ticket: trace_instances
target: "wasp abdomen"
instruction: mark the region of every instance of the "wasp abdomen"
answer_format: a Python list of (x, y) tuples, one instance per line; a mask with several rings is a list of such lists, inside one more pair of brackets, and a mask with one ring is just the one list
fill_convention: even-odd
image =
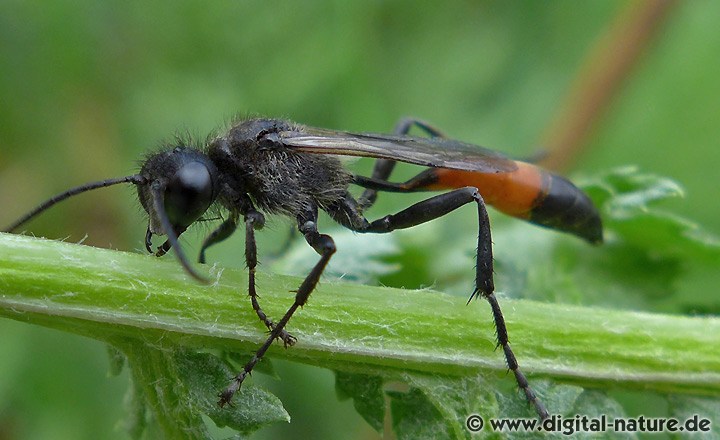
[(529, 214), (528, 220), (533, 223), (573, 234), (582, 238), (594, 244), (602, 243), (603, 239), (602, 224), (598, 210), (586, 194), (565, 178), (540, 170), (542, 177), (542, 190), (532, 209)]
[(473, 186), (478, 188), (485, 202), (506, 214), (546, 227), (576, 235), (592, 243), (602, 243), (602, 224), (597, 210), (590, 199), (579, 189), (566, 179), (548, 172), (534, 165), (518, 161), (516, 169), (510, 172), (486, 173), (451, 169), (433, 168), (420, 175), (416, 180), (419, 188), (432, 190), (458, 188), (465, 186)]

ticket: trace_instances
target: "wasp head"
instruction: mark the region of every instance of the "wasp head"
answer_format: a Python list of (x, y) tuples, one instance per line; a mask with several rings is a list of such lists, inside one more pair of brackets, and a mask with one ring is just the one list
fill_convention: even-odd
[(141, 204), (149, 216), (149, 232), (160, 235), (167, 234), (165, 222), (171, 225), (177, 236), (193, 223), (200, 218), (215, 200), (218, 194), (217, 169), (207, 156), (198, 150), (186, 147), (177, 147), (173, 149), (157, 153), (149, 157), (141, 168), (140, 175), (144, 178), (146, 183), (138, 186), (138, 193)]

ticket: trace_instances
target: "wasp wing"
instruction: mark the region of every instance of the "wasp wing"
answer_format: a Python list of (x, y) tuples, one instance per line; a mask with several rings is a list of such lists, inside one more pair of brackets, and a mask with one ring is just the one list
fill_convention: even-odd
[(419, 165), (489, 173), (511, 172), (517, 169), (515, 161), (498, 152), (474, 145), (450, 139), (367, 133), (351, 133), (304, 126), (292, 131), (283, 131), (278, 133), (280, 142), (289, 148), (308, 153), (369, 157), (393, 160)]

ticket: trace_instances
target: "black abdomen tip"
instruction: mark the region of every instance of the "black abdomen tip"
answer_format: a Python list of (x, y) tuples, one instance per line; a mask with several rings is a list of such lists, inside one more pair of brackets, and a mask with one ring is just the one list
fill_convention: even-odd
[(601, 218), (597, 209), (587, 195), (569, 181), (561, 177), (546, 172), (543, 180), (548, 183), (544, 197), (530, 212), (530, 221), (536, 224), (572, 234), (584, 239), (593, 244), (599, 244), (603, 242), (603, 230)]

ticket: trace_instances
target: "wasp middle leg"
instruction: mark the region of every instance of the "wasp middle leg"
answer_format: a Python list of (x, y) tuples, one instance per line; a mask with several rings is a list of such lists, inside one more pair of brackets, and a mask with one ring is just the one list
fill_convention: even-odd
[(246, 378), (257, 364), (263, 357), (275, 339), (281, 338), (287, 324), (298, 308), (304, 306), (319, 281), (320, 277), (336, 249), (333, 239), (328, 235), (320, 234), (317, 229), (317, 208), (312, 208), (305, 214), (298, 217), (298, 229), (304, 236), (308, 244), (320, 255), (320, 259), (306, 277), (296, 292), (295, 299), (293, 303), (283, 316), (274, 326), (265, 342), (245, 365), (242, 371), (233, 378), (231, 384), (219, 395), (220, 399), (218, 403), (221, 407), (229, 403)]

